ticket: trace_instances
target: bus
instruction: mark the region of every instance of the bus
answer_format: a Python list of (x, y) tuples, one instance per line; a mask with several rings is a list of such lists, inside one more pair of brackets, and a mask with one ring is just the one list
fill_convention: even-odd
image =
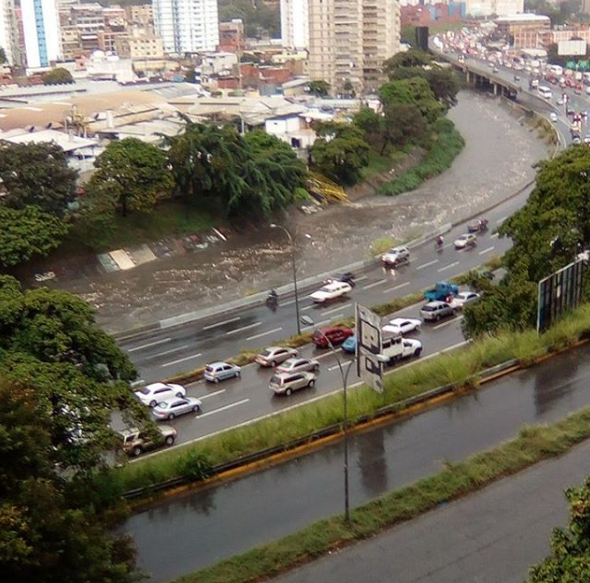
[(537, 90), (538, 90), (539, 95), (545, 99), (550, 100), (552, 97), (552, 92), (550, 88), (546, 86), (539, 86)]

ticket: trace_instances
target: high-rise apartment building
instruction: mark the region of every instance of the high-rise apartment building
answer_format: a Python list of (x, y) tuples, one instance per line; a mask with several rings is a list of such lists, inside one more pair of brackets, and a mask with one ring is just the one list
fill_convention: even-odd
[(284, 47), (290, 49), (307, 49), (309, 44), (309, 0), (281, 0), (280, 5), (282, 42)]
[(181, 54), (208, 51), (213, 51), (219, 43), (219, 25), (217, 0), (153, 0), (153, 10), (154, 26), (157, 34), (162, 37), (164, 45), (164, 52), (171, 54)]
[(57, 4), (55, 0), (21, 0), (22, 20), (27, 67), (32, 69), (49, 67), (53, 61), (58, 60), (61, 56), (60, 33)]
[(20, 57), (18, 47), (18, 36), (16, 20), (16, 14), (14, 0), (0, 0), (0, 46), (4, 51), (8, 64), (20, 64)]
[[(400, 9), (399, 0), (307, 0), (308, 20), (308, 72), (311, 80), (323, 80), (329, 83), (334, 93), (373, 91), (385, 80), (382, 70), (383, 62), (399, 51), (400, 41)], [(291, 32), (285, 32), (288, 39), (295, 36), (295, 21), (289, 20), (287, 14), (282, 14), (282, 28), (287, 29), (292, 28)], [(285, 0), (285, 3), (294, 2), (298, 0)]]

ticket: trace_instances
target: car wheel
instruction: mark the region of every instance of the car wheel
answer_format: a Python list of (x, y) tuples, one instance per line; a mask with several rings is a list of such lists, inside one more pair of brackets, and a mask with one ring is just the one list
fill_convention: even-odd
[(214, 382), (216, 384), (218, 384), (220, 381), (218, 377), (215, 377)]
[(286, 396), (290, 396), (292, 394), (292, 390), (293, 389), (290, 388), (286, 389), (285, 394)]
[(417, 349), (416, 350), (414, 354), (415, 357), (419, 357), (421, 355), (422, 349), (421, 347)]
[(169, 420), (173, 420), (175, 418), (175, 414), (174, 413), (170, 413), (167, 418)]
[(197, 406), (194, 406), (192, 410), (193, 410), (194, 413), (200, 413), (201, 411), (201, 409), (199, 405), (195, 405)]
[(240, 378), (241, 376), (241, 371), (236, 371), (235, 376), (236, 378)]
[(142, 448), (138, 446), (137, 446), (133, 448), (131, 454), (135, 457), (139, 456), (142, 452)]
[(274, 361), (274, 360), (270, 362), (270, 366), (274, 368), (274, 366), (275, 368), (277, 364), (276, 361)]
[(437, 314), (435, 319), (437, 320), (435, 321), (439, 321), (441, 319), (441, 315), (439, 314)]
[(184, 396), (183, 393), (179, 392), (176, 395), (177, 398), (182, 398)]
[(149, 404), (150, 409), (151, 408), (154, 408), (157, 404), (158, 403), (154, 400), (152, 400)]
[(171, 435), (167, 437), (166, 436), (165, 443), (168, 447), (169, 446), (173, 445), (175, 441), (175, 437)]
[(318, 372), (320, 368), (320, 366), (319, 365), (315, 365), (313, 368), (314, 373), (315, 372)]
[(308, 386), (309, 387), (311, 388), (312, 387), (315, 385), (315, 379), (313, 379), (309, 381)]

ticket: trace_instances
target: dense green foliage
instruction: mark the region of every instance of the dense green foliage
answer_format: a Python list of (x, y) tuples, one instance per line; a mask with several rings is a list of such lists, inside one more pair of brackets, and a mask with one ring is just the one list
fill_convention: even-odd
[(261, 37), (280, 38), (280, 18), (278, 6), (274, 7), (267, 6), (263, 0), (219, 0), (219, 19), (221, 23), (236, 18), (240, 18), (244, 23), (246, 37)]
[(68, 204), (75, 199), (77, 172), (69, 167), (66, 155), (62, 148), (53, 143), (10, 144), (4, 142), (0, 147), (0, 181), (7, 194), (3, 200), (7, 206), (20, 209), (28, 205), (34, 205), (47, 212), (62, 216), (66, 209)]
[(153, 209), (157, 201), (170, 195), (173, 187), (172, 175), (168, 169), (166, 154), (159, 148), (135, 138), (128, 138), (108, 144), (106, 149), (95, 161), (96, 170), (88, 184), (88, 192), (99, 198), (104, 206), (119, 207), (124, 217), (130, 211), (148, 211)]
[(541, 164), (537, 175), (536, 186), (526, 205), (504, 222), (498, 230), (501, 236), (510, 236), (514, 244), (503, 258), (503, 265), (507, 270), (507, 275), (498, 286), (489, 286), (482, 300), (465, 310), (465, 326), (472, 335), (495, 331), (501, 327), (524, 328), (535, 324), (538, 281), (572, 261), (580, 251), (590, 249), (590, 148), (581, 145), (571, 147), (555, 158)]
[(37, 206), (26, 206), (20, 210), (0, 206), (0, 229), (2, 233), (0, 240), (0, 263), (5, 267), (12, 267), (28, 260), (35, 256), (45, 256), (60, 245), (68, 230), (67, 225), (58, 217), (42, 211)]
[(58, 67), (51, 70), (43, 75), (43, 81), (44, 85), (69, 84), (74, 83), (74, 80), (70, 72), (66, 69), (62, 67)]
[(178, 193), (192, 200), (210, 204), (226, 217), (233, 219), (259, 220), (268, 217), (272, 212), (289, 204), (293, 199), (296, 188), (303, 186), (306, 173), (305, 167), (288, 145), (272, 136), (256, 132), (241, 136), (233, 125), (218, 126), (211, 124), (193, 123), (187, 120), (185, 131), (177, 137), (167, 138), (168, 156)]
[(325, 97), (329, 94), (330, 86), (326, 81), (319, 80), (309, 82), (309, 90), (310, 94), (321, 97)]

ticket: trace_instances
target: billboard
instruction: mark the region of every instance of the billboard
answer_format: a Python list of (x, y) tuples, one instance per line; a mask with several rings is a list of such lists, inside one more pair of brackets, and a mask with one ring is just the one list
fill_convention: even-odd
[(383, 393), (383, 366), (376, 355), (382, 354), (382, 343), (381, 320), (379, 316), (367, 308), (356, 304), (356, 320), (357, 352), (356, 356), (357, 368), (357, 373), (360, 378), (379, 393)]
[(558, 56), (586, 56), (586, 41), (582, 40), (568, 40), (566, 41), (559, 41), (558, 46)]
[(562, 315), (578, 306), (581, 302), (583, 289), (583, 277), (587, 262), (587, 257), (579, 257), (577, 260), (540, 281), (538, 287), (537, 332), (541, 333), (549, 329)]

